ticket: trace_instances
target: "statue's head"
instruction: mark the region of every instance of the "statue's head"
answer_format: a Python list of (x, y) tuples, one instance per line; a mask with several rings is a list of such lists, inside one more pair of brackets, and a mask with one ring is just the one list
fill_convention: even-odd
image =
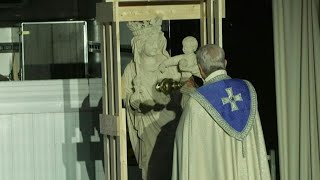
[(140, 21), (128, 22), (127, 26), (132, 32), (135, 37), (138, 36), (144, 36), (150, 34), (156, 33), (157, 32), (161, 32), (162, 19), (159, 17), (155, 17), (149, 21), (145, 21), (141, 22)]
[(144, 40), (143, 46), (141, 50), (145, 55), (150, 56), (155, 56), (161, 53), (162, 49), (160, 42), (159, 44), (160, 37), (161, 37), (159, 33), (154, 33), (156, 34), (150, 34), (150, 36)]
[(198, 43), (197, 39), (191, 36), (188, 36), (184, 38), (182, 42), (183, 48), (183, 52), (186, 54), (194, 53), (197, 49), (198, 47)]
[(135, 22), (129, 22), (128, 25), (129, 28), (132, 32), (134, 37), (131, 41), (131, 43), (134, 55), (134, 60), (136, 63), (140, 63), (140, 54), (143, 53), (149, 56), (154, 56), (160, 54), (162, 54), (168, 57), (170, 57), (169, 56), (166, 50), (166, 44), (167, 42), (163, 32), (161, 31), (162, 19), (158, 17), (155, 18), (150, 20), (151, 21)]

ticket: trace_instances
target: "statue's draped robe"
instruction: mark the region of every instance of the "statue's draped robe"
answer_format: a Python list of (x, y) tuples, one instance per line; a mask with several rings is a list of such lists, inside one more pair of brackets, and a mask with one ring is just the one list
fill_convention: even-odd
[[(217, 120), (212, 118), (212, 112), (209, 112), (194, 97), (197, 96), (191, 96), (182, 114), (176, 133), (174, 145), (172, 180), (260, 180), (270, 180), (270, 173), (267, 158), (264, 139), (257, 107), (252, 109), (254, 112), (251, 126), (242, 140), (236, 139), (242, 136), (235, 137), (225, 130)], [(218, 70), (210, 75), (206, 80), (207, 82), (214, 78), (224, 75), (227, 76), (225, 70)], [(252, 100), (257, 100), (251, 96)], [(225, 105), (230, 107), (230, 103)]]
[[(147, 179), (148, 171), (150, 168), (149, 161), (154, 152), (153, 152), (156, 141), (161, 130), (161, 128), (169, 122), (175, 119), (176, 114), (173, 110), (169, 110), (166, 108), (159, 110), (152, 110), (146, 113), (142, 113), (132, 109), (130, 102), (130, 96), (135, 92), (133, 81), (137, 74), (136, 69), (136, 65), (132, 60), (126, 67), (123, 75), (122, 80), (125, 85), (127, 117), (127, 122), (130, 139), (132, 146), (140, 168), (142, 169), (142, 173), (143, 179)], [(171, 78), (176, 79), (180, 78), (176, 67), (169, 68), (165, 73), (161, 73), (156, 66), (151, 68), (153, 70), (147, 70), (139, 66), (139, 70), (141, 81), (141, 86), (144, 86), (143, 102), (144, 100), (155, 100), (156, 102), (167, 101), (163, 99), (170, 98), (170, 97), (155, 91), (155, 83), (165, 78)], [(164, 170), (171, 166), (172, 151), (173, 147), (174, 131), (171, 136), (171, 147), (165, 149), (169, 149), (168, 153), (164, 152), (166, 155), (171, 152), (170, 158), (168, 160), (164, 159), (163, 162), (167, 161), (168, 163), (163, 166)], [(158, 177), (158, 179), (170, 179), (171, 173), (171, 168), (160, 175), (165, 176), (162, 178)], [(160, 151), (167, 146), (165, 141)], [(148, 178), (148, 179), (157, 179), (157, 178)], [(170, 137), (167, 138), (169, 142)], [(153, 168), (159, 168), (158, 166)]]

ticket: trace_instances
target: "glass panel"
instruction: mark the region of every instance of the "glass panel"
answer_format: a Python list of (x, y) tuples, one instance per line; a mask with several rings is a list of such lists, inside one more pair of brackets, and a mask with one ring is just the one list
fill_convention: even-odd
[(24, 80), (60, 79), (79, 78), (86, 78), (87, 52), (86, 23), (79, 21), (81, 22), (41, 23), (23, 23), (22, 27), (24, 32), (22, 39), (23, 52), (22, 57), (24, 71)]

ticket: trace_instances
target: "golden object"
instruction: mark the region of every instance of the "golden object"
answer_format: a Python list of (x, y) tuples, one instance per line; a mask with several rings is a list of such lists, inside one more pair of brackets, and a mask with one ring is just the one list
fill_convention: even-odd
[(175, 81), (172, 79), (166, 78), (162, 80), (156, 84), (156, 90), (165, 94), (166, 94), (166, 95), (171, 93), (176, 90), (180, 89), (183, 85), (181, 82)]

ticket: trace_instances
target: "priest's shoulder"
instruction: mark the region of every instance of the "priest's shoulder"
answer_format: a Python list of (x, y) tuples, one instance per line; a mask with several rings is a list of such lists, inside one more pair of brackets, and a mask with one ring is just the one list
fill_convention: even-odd
[(244, 81), (252, 92), (252, 93), (256, 94), (256, 91), (252, 83), (249, 81), (245, 79), (240, 79)]

